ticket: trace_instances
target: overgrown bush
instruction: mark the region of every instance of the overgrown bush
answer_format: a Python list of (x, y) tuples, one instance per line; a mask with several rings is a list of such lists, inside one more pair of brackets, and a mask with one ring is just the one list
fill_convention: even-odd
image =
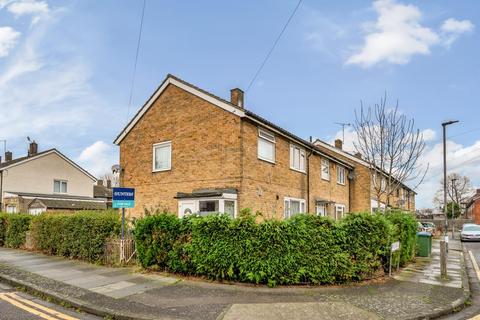
[(119, 216), (116, 211), (81, 211), (74, 213), (44, 213), (33, 218), (31, 225), (31, 232), (35, 246), (37, 249), (49, 254), (81, 259), (93, 262), (98, 262), (102, 257), (104, 253), (104, 247), (107, 239), (113, 235), (118, 235), (121, 226)]
[[(400, 211), (396, 210), (397, 211), (387, 211), (385, 215), (386, 219), (392, 223), (394, 227), (392, 235), (394, 241), (400, 241), (400, 265), (403, 266), (414, 258), (415, 254), (416, 244), (417, 222), (416, 218), (412, 214), (404, 213)], [(398, 261), (396, 256), (394, 256), (395, 261), (392, 261), (395, 265)]]
[[(2, 214), (2, 218), (0, 218), (3, 222), (0, 224), (3, 225), (0, 229), (4, 229), (4, 244), (2, 245), (12, 248), (19, 248), (25, 244), (26, 237), (26, 233), (29, 229), (32, 216), (28, 214), (22, 214), (17, 213), (13, 214)], [(0, 238), (2, 232), (0, 230)]]
[[(354, 280), (362, 280), (370, 277), (382, 270), (389, 256), (390, 244), (395, 238), (410, 239), (410, 232), (399, 232), (409, 218), (402, 219), (403, 213), (388, 218), (379, 214), (351, 214), (339, 222), (326, 218), (309, 215), (298, 215), (285, 221), (268, 220), (256, 224), (254, 215), (244, 214), (235, 220), (223, 214), (204, 217), (192, 217), (180, 219), (174, 215), (162, 213), (148, 216), (138, 220), (135, 226), (135, 237), (139, 262), (146, 268), (154, 266), (168, 271), (203, 276), (214, 279), (268, 284), (272, 286), (281, 284), (318, 283), (338, 283)], [(405, 260), (412, 256), (405, 255)], [(410, 242), (405, 249), (410, 247)]]
[(5, 213), (0, 213), (0, 246), (4, 246), (5, 244), (6, 233), (7, 225), (7, 214)]

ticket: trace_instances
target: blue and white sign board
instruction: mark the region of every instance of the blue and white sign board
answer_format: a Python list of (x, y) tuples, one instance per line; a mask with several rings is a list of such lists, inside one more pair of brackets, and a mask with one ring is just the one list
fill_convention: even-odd
[(112, 202), (112, 207), (115, 208), (134, 208), (135, 189), (131, 188), (113, 188), (112, 193), (113, 193)]

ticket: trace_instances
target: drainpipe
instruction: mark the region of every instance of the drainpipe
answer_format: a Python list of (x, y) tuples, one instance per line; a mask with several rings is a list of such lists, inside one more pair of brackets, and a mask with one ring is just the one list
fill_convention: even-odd
[[(307, 156), (307, 200), (306, 209), (307, 213), (310, 213), (310, 157), (313, 153), (313, 148), (311, 148)], [(310, 143), (312, 143), (312, 136), (310, 136)]]

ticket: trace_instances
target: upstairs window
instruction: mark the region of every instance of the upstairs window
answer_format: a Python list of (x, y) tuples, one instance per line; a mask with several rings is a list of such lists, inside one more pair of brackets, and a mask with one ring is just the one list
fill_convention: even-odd
[(275, 163), (275, 136), (271, 133), (261, 129), (259, 129), (258, 132), (258, 158), (269, 162)]
[(342, 166), (337, 165), (337, 183), (340, 184), (344, 185), (345, 183), (345, 168)]
[(58, 180), (54, 180), (54, 193), (67, 193), (67, 181)]
[(159, 143), (153, 145), (153, 172), (171, 170), (171, 162), (172, 150), (171, 141)]
[(322, 159), (321, 162), (321, 178), (325, 180), (330, 180), (330, 173), (329, 160), (327, 159)]
[(306, 170), (306, 156), (305, 149), (302, 148), (295, 145), (290, 145), (290, 168), (301, 172), (305, 172)]

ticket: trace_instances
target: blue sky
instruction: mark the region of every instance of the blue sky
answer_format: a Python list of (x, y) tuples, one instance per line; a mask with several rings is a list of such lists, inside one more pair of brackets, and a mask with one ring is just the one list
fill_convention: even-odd
[[(97, 175), (108, 170), (117, 160), (117, 150), (112, 142), (123, 126), (156, 88), (168, 72), (225, 98), (233, 87), (246, 88), (273, 41), (298, 1), (165, 1), (147, 0), (132, 107), (127, 109), (142, 1), (110, 1), (0, 0), (0, 139), (5, 139), (15, 156), (23, 155), (27, 149), (26, 135), (38, 141), (41, 149), (56, 147)], [(246, 94), (246, 107), (306, 139), (311, 135), (329, 141), (341, 136), (337, 122), (352, 122), (361, 99), (367, 105), (376, 103), (385, 91), (393, 104), (398, 98), (401, 111), (416, 120), (417, 127), (424, 131), (428, 146), (422, 161), (431, 165), (425, 184), (419, 188), (418, 207), (429, 207), (441, 173), (441, 121), (457, 118), (461, 123), (450, 128), (449, 159), (455, 171), (470, 176), (476, 186), (480, 186), (480, 110), (478, 106), (480, 77), (479, 38), (480, 4), (476, 1), (320, 1), (304, 0), (295, 16), (257, 80)], [(347, 131), (346, 148), (350, 148), (354, 133)]]

